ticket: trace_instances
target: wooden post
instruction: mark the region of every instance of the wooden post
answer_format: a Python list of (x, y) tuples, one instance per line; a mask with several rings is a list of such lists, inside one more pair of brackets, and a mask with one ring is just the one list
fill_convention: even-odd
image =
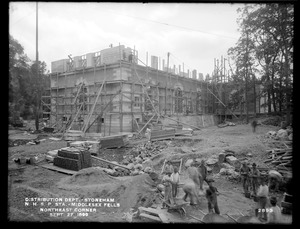
[(110, 114), (110, 118), (109, 127), (109, 137), (111, 133), (111, 115), (113, 114)]
[[(104, 86), (105, 88), (105, 95), (104, 99), (106, 102), (107, 98), (107, 84), (106, 81)], [(106, 134), (106, 115), (104, 115), (104, 137)]]
[(131, 83), (131, 93), (130, 91), (131, 99), (131, 103), (130, 107), (131, 109), (132, 123), (132, 132), (134, 128), (134, 124), (133, 120), (135, 120), (136, 121), (134, 117), (133, 110), (133, 92), (134, 90), (133, 83)]
[[(122, 110), (123, 104), (123, 94), (122, 91), (119, 95), (120, 105), (120, 132), (123, 132), (123, 108)], [(123, 82), (120, 82), (120, 90), (122, 90), (123, 84)]]

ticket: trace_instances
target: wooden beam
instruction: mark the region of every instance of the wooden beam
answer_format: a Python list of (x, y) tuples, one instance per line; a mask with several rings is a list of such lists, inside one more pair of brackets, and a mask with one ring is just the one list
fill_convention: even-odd
[(142, 131), (148, 124), (155, 116), (155, 113), (148, 121), (144, 126), (138, 133), (139, 135)]
[(201, 130), (200, 128), (186, 123), (184, 123), (180, 121), (170, 118), (166, 116), (161, 116), (164, 118), (166, 118), (179, 123), (192, 127), (196, 129)]
[(118, 90), (120, 91), (115, 94), (114, 95), (110, 100), (105, 106), (102, 110), (101, 112), (94, 120), (86, 129), (87, 132), (89, 129), (94, 123), (98, 118), (102, 117), (104, 112), (108, 106), (108, 105), (112, 103), (113, 99), (122, 91), (120, 90)]
[(141, 213), (140, 216), (141, 217), (147, 218), (155, 221), (162, 222), (160, 218), (156, 216), (151, 215), (143, 213)]
[(210, 91), (211, 90), (207, 88), (208, 91), (222, 104), (225, 108), (229, 110), (232, 115), (237, 119), (239, 118), (230, 110), (232, 109), (227, 108), (227, 106), (215, 95)]
[(82, 129), (82, 131), (85, 133), (91, 117), (93, 113), (99, 97), (101, 92), (106, 80), (107, 76), (107, 74), (105, 74), (105, 76), (102, 82), (102, 84), (99, 90), (96, 98), (93, 105), (92, 109), (88, 115), (86, 122), (85, 121)]
[(120, 164), (108, 161), (95, 156), (91, 155), (91, 157), (97, 160), (110, 164), (120, 167), (125, 169), (130, 170), (130, 169), (125, 166), (121, 165)]

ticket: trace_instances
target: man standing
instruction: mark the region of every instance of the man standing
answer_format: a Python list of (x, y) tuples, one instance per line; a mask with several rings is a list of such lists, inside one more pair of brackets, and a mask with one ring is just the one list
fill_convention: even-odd
[(172, 182), (172, 190), (173, 198), (176, 198), (178, 190), (178, 185), (180, 181), (180, 177), (178, 171), (178, 169), (175, 165), (174, 170), (174, 171), (171, 176)]
[(167, 171), (162, 180), (162, 184), (163, 184), (165, 188), (164, 191), (164, 201), (169, 204), (173, 204), (174, 202), (172, 194), (172, 183), (171, 172)]
[(270, 223), (281, 223), (281, 217), (282, 217), (280, 208), (279, 207), (277, 204), (277, 198), (274, 196), (270, 198), (270, 202), (272, 207), (269, 209), (268, 210), (268, 218), (267, 222)]
[(188, 176), (191, 180), (193, 180), (196, 185), (197, 189), (199, 187), (202, 191), (201, 187), (202, 188), (200, 184), (203, 183), (203, 179), (200, 173), (199, 173), (197, 168), (193, 166), (193, 164), (187, 168), (187, 172)]
[(170, 161), (166, 161), (165, 169), (164, 170), (164, 171), (166, 175), (169, 171), (171, 175), (172, 174), (174, 170), (172, 165)]
[(252, 132), (255, 133), (256, 132), (256, 128), (258, 124), (256, 120), (253, 120), (251, 123), (252, 128)]
[(242, 164), (242, 165), (240, 169), (240, 174), (242, 179), (243, 187), (245, 195), (246, 195), (250, 192), (248, 191), (249, 185), (248, 187), (249, 179), (249, 173), (251, 172), (249, 167), (248, 167), (246, 162), (244, 161)]
[[(257, 195), (258, 199), (258, 208), (255, 210), (257, 210), (256, 215), (260, 219), (268, 220), (267, 219), (267, 214), (266, 209), (267, 201), (269, 193), (269, 189), (265, 182), (265, 179), (263, 178), (261, 178), (261, 183), (258, 189)], [(259, 213), (261, 214), (258, 214)]]
[(259, 184), (258, 181), (260, 174), (259, 170), (257, 168), (256, 163), (254, 163), (252, 164), (252, 168), (251, 175), (250, 173), (252, 186), (253, 195), (256, 195)]
[(217, 201), (217, 195), (219, 195), (217, 188), (215, 188), (212, 184), (213, 180), (212, 179), (207, 181), (209, 186), (209, 187), (206, 191), (206, 197), (208, 201), (208, 209), (209, 213), (213, 213), (220, 214), (220, 213)]
[(202, 179), (200, 179), (200, 189), (203, 190), (203, 181), (206, 181), (208, 183), (206, 179), (207, 175), (207, 168), (206, 168), (204, 160), (201, 160), (201, 163), (199, 167), (198, 166), (198, 171), (202, 177)]

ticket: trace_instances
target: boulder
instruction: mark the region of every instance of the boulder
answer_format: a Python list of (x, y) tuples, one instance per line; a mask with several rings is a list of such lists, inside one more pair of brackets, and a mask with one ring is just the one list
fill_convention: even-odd
[(281, 130), (278, 130), (277, 135), (278, 138), (283, 140), (288, 138), (288, 134), (287, 130), (283, 129), (279, 129)]
[(218, 163), (218, 159), (214, 158), (208, 158), (210, 159), (206, 160), (206, 163), (208, 166), (213, 165), (217, 163)]
[(142, 164), (143, 168), (149, 167), (152, 167), (152, 160), (148, 159), (145, 160), (145, 162), (144, 160)]
[(56, 157), (58, 153), (58, 150), (50, 150), (52, 151), (48, 151), (47, 154), (48, 155), (54, 157)]
[(207, 172), (212, 172), (213, 169), (211, 167), (207, 167)]
[(139, 172), (141, 171), (135, 170), (131, 172), (130, 175), (133, 176), (139, 175)]
[(275, 137), (276, 135), (276, 131), (269, 131), (267, 134), (268, 136)]
[(190, 167), (194, 161), (193, 159), (188, 159), (185, 163), (185, 167)]
[(222, 168), (221, 169), (219, 173), (221, 175), (231, 175), (235, 173), (234, 169), (230, 169)]
[(221, 164), (224, 162), (225, 158), (225, 153), (220, 153), (218, 157), (218, 163)]
[(137, 170), (142, 170), (143, 168), (142, 164), (136, 164), (135, 166), (134, 164), (134, 169)]
[(148, 173), (153, 172), (152, 168), (150, 167), (146, 167), (144, 170), (145, 173)]
[(249, 154), (248, 152), (247, 157), (252, 157), (253, 156), (250, 152)]
[(221, 166), (222, 168), (229, 169), (235, 169), (235, 167), (227, 163), (222, 163)]
[(238, 159), (236, 157), (232, 156), (227, 156), (226, 158), (226, 162), (235, 167), (239, 165), (236, 165), (239, 163), (240, 164)]
[(134, 164), (133, 163), (129, 163), (126, 167), (129, 169), (134, 169)]

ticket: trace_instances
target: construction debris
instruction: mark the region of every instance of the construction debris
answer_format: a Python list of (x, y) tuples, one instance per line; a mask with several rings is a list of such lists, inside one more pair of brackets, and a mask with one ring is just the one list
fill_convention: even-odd
[(226, 122), (218, 125), (219, 128), (223, 128), (227, 126), (236, 126), (236, 124), (232, 122), (224, 121)]
[(270, 166), (270, 167), (282, 172), (287, 171), (291, 171), (292, 169), (292, 148), (289, 148), (285, 149), (275, 149), (267, 150), (268, 155), (268, 159), (263, 162), (266, 163)]

